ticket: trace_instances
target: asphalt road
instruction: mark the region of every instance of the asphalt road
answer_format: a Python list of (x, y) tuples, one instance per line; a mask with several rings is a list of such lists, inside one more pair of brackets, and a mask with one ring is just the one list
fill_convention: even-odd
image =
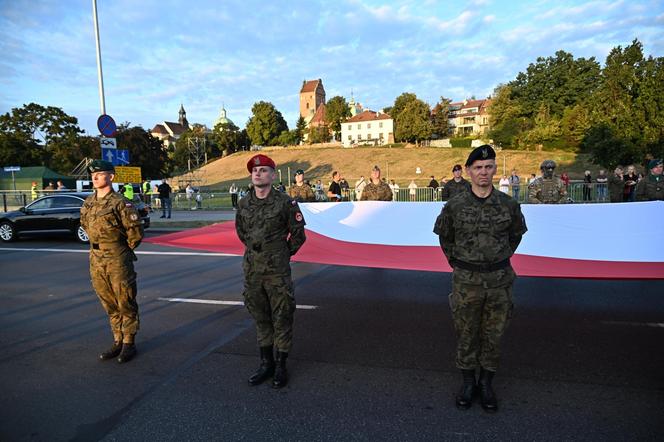
[(50, 239), (39, 237), (0, 246), (0, 440), (88, 441), (327, 440), (405, 441), (416, 440), (660, 440), (664, 427), (664, 281), (600, 281), (520, 278), (515, 285), (515, 314), (504, 340), (503, 366), (494, 379), (501, 411), (489, 416), (477, 405), (467, 411), (456, 410), (452, 400), (461, 379), (453, 364), (454, 338), (446, 296), (450, 287), (450, 274), (345, 267), (297, 263), (293, 265), (297, 302), (294, 348), (290, 360), (290, 386), (277, 392), (266, 385), (250, 388), (245, 380), (258, 365), (254, 326), (243, 306), (167, 301), (172, 298), (241, 302), (242, 285), (241, 260), (236, 257), (172, 254), (186, 251), (144, 244), (138, 262), (141, 320), (137, 359), (126, 365), (97, 361), (97, 354), (112, 341), (104, 313), (90, 287), (85, 247), (65, 238)]

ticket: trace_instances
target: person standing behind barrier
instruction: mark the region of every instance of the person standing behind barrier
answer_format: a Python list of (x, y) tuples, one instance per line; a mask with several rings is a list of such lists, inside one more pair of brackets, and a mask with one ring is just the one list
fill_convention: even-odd
[(364, 176), (361, 176), (359, 180), (356, 181), (355, 186), (355, 197), (357, 201), (361, 200), (361, 198), (362, 192), (367, 184), (367, 183)]
[(144, 203), (146, 204), (150, 204), (151, 202), (151, 187), (149, 179), (145, 179), (142, 185), (142, 198)]
[(440, 187), (439, 182), (435, 179), (436, 178), (432, 175), (429, 183), (427, 187), (431, 188), (431, 195), (432, 201), (436, 201), (437, 200), (436, 196), (438, 187)]
[(608, 178), (604, 169), (600, 169), (598, 175), (596, 179), (597, 187), (597, 200), (600, 202), (605, 202), (607, 199), (607, 188)]
[(231, 197), (231, 201), (233, 209), (237, 209), (238, 201), (238, 188), (235, 183), (232, 183), (229, 189), (229, 193)]
[(95, 193), (87, 197), (81, 209), (80, 223), (88, 234), (90, 243), (90, 274), (93, 287), (102, 305), (109, 317), (114, 341), (112, 347), (98, 356), (102, 360), (116, 358), (119, 363), (129, 362), (136, 354), (135, 336), (139, 328), (139, 314), (136, 299), (137, 294), (136, 275), (133, 262), (137, 259), (133, 251), (140, 243), (143, 238), (143, 230), (140, 218), (133, 205), (119, 194), (113, 191), (112, 182), (114, 175), (114, 167), (111, 163), (95, 159), (88, 168), (91, 175)]
[(648, 163), (649, 172), (648, 176), (641, 180), (636, 187), (635, 195), (637, 201), (647, 201), (664, 200), (664, 176), (662, 175), (664, 168), (662, 159), (652, 159)]
[(413, 178), (408, 186), (410, 199), (412, 202), (416, 201), (417, 193), (417, 189), (418, 187)]
[[(290, 199), (287, 195), (272, 189), (272, 183), (276, 177), (274, 160), (260, 153), (251, 158), (247, 165), (254, 186), (248, 196), (240, 200), (236, 218), (236, 233), (245, 246), (243, 265), (245, 306), (255, 321), (261, 361), (259, 369), (247, 380), (251, 386), (258, 385), (273, 376), (272, 387), (283, 388), (289, 381), (285, 363), (292, 346), (292, 336), (293, 316), (296, 306), (291, 276), (290, 259), (305, 242), (305, 221), (296, 201)], [(276, 362), (273, 356), (276, 349)]]
[(610, 202), (614, 203), (624, 202), (624, 192), (625, 184), (623, 178), (623, 174), (624, 170), (622, 166), (618, 165), (615, 169), (613, 175), (608, 177), (608, 186)]
[(161, 201), (159, 197), (159, 193), (158, 186), (154, 185), (152, 189), (151, 197), (153, 206), (154, 208), (159, 209), (161, 206)]
[[(455, 329), (457, 334), (456, 365), (461, 371), (463, 383), (456, 397), (456, 406), (461, 409), (469, 409), (478, 389), (483, 410), (494, 413), (498, 408), (498, 402), (492, 387), (492, 380), (498, 368), (500, 356), (500, 340), (509, 322), (513, 310), (512, 287), (516, 275), (511, 266), (510, 259), (515, 252), (527, 228), (518, 202), (508, 195), (494, 189), (492, 179), (496, 172), (495, 152), (491, 146), (485, 145), (472, 150), (466, 162), (466, 171), (472, 183), (471, 191), (458, 193), (446, 203), (436, 221), (433, 230), (439, 237), (439, 241), (446, 258), (453, 269), (452, 290), (449, 299)], [(476, 384), (475, 373), (479, 367), (479, 379)]]
[(583, 197), (583, 202), (587, 202), (591, 201), (592, 180), (591, 173), (588, 169), (584, 173)]
[(507, 176), (503, 175), (499, 182), (499, 190), (505, 194), (509, 194), (509, 190), (510, 182)]
[(452, 169), (453, 175), (453, 179), (449, 180), (445, 185), (443, 189), (441, 197), (443, 201), (447, 201), (457, 194), (470, 190), (470, 183), (462, 177), (462, 168), (460, 164), (456, 164)]
[(563, 203), (567, 196), (566, 186), (562, 180), (558, 177), (554, 176), (554, 171), (556, 167), (556, 163), (552, 160), (544, 160), (541, 164), (540, 169), (542, 172), (543, 176), (535, 179), (528, 187), (528, 202), (532, 204), (552, 204)]
[(509, 178), (509, 184), (511, 188), (512, 192), (512, 196), (515, 200), (519, 201), (520, 191), (520, 178), (517, 173), (516, 170), (512, 170), (511, 174)]
[(163, 183), (158, 186), (159, 198), (161, 200), (162, 212), (162, 216), (159, 218), (166, 218), (171, 219), (171, 214), (172, 206), (171, 195), (172, 189), (164, 178), (162, 182)]
[(398, 183), (395, 182), (395, 180), (391, 180), (390, 187), (391, 192), (392, 190), (392, 201), (397, 201), (398, 199), (399, 186)]
[(333, 180), (328, 189), (327, 196), (329, 200), (334, 202), (338, 202), (342, 200), (342, 193), (341, 188), (339, 182), (341, 177), (339, 171), (334, 171), (332, 175)]
[(380, 177), (381, 171), (379, 167), (376, 164), (372, 169), (370, 181), (363, 190), (362, 194), (361, 201), (392, 201), (393, 195), (392, 191), (387, 183), (383, 182)]
[(38, 198), (37, 187), (37, 183), (33, 181), (31, 187), (31, 198), (33, 201)]
[(635, 171), (635, 166), (631, 165), (627, 167), (627, 174), (624, 175), (623, 179), (625, 183), (624, 196), (624, 202), (631, 202), (635, 201), (635, 189), (638, 182), (638, 176)]
[(310, 186), (304, 182), (304, 172), (302, 169), (298, 169), (295, 173), (295, 184), (291, 186), (288, 192), (289, 196), (293, 199), (298, 202), (312, 202), (316, 200), (314, 192)]

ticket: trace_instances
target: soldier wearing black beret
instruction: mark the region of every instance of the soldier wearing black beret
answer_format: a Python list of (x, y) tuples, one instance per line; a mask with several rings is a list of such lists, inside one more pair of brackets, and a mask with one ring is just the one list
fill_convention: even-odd
[[(456, 399), (457, 408), (468, 409), (479, 390), (482, 407), (488, 412), (497, 412), (498, 404), (492, 385), (492, 380), (498, 367), (500, 352), (500, 341), (509, 321), (512, 310), (512, 285), (516, 276), (509, 261), (516, 250), (527, 228), (518, 202), (508, 195), (494, 189), (492, 180), (496, 172), (495, 152), (491, 146), (484, 145), (472, 150), (466, 162), (466, 171), (471, 181), (471, 191), (459, 193), (450, 199), (444, 206), (434, 225), (434, 233), (438, 234), (441, 247), (453, 271), (452, 293), (448, 295), (457, 337), (456, 365), (462, 371), (463, 383)], [(479, 368), (479, 380), (476, 384), (475, 373)]]

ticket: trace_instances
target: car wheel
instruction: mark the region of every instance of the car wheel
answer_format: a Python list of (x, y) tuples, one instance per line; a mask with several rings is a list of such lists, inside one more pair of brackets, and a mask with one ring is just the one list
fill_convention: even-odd
[(7, 221), (3, 221), (0, 225), (0, 238), (2, 241), (9, 242), (16, 240), (16, 230), (12, 224)]
[(86, 231), (84, 229), (80, 224), (76, 229), (75, 232), (76, 237), (79, 242), (83, 243), (87, 243), (89, 242), (89, 238)]

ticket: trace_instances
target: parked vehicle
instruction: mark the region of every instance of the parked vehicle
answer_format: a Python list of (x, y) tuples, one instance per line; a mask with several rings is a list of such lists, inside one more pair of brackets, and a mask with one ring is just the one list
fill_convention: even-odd
[[(28, 205), (17, 210), (4, 213), (0, 213), (0, 239), (6, 242), (15, 241), (21, 234), (43, 232), (71, 232), (78, 241), (85, 243), (89, 241), (88, 235), (80, 224), (80, 209), (90, 192), (73, 192), (52, 194), (39, 198)], [(144, 228), (148, 228), (150, 224), (149, 209), (136, 194), (133, 202), (141, 218)]]

